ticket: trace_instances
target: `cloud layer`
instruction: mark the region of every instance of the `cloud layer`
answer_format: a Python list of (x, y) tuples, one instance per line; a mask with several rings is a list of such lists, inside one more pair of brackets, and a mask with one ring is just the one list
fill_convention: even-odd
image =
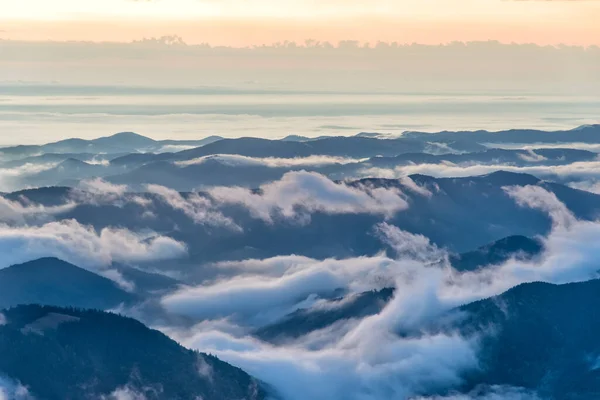
[(112, 262), (133, 263), (166, 260), (181, 257), (186, 254), (186, 246), (168, 237), (149, 235), (144, 236), (122, 229), (106, 228), (97, 233), (93, 228), (82, 225), (73, 219), (59, 222), (52, 222), (39, 226), (11, 227), (4, 225), (0, 225), (0, 248), (3, 256), (0, 260), (0, 268), (44, 257), (53, 256), (83, 267), (93, 269), (98, 269), (110, 266)]
[[(384, 255), (341, 260), (315, 260), (296, 256), (222, 263), (218, 267), (239, 271), (240, 275), (200, 287), (186, 289), (163, 299), (164, 305), (173, 312), (185, 314), (203, 321), (189, 330), (168, 329), (164, 331), (188, 346), (213, 353), (243, 368), (274, 387), (286, 399), (342, 399), (359, 400), (420, 398), (457, 400), (536, 399), (535, 394), (516, 388), (497, 386), (484, 388), (472, 393), (435, 398), (435, 392), (458, 386), (465, 372), (479, 368), (477, 337), (467, 339), (452, 333), (427, 333), (428, 325), (456, 306), (499, 294), (523, 282), (542, 281), (560, 284), (591, 279), (598, 276), (598, 256), (595, 248), (600, 236), (600, 222), (577, 220), (553, 194), (538, 187), (505, 188), (522, 207), (533, 207), (548, 213), (554, 222), (552, 231), (544, 241), (545, 252), (540, 258), (528, 261), (512, 259), (503, 264), (471, 272), (459, 273), (451, 268), (444, 250), (431, 245), (426, 238), (410, 234), (388, 224), (379, 226), (380, 237), (394, 249), (394, 259)], [(340, 288), (352, 293), (389, 286), (396, 287), (395, 296), (379, 314), (359, 320), (347, 320), (282, 345), (270, 345), (247, 336), (253, 326), (296, 308), (321, 306), (325, 303), (317, 298), (319, 291)], [(410, 336), (398, 336), (397, 332), (407, 332)], [(417, 397), (428, 394), (434, 397)]]
[(363, 187), (355, 188), (342, 183), (336, 183), (319, 174), (303, 171), (286, 173), (281, 180), (263, 185), (258, 193), (244, 188), (229, 188), (225, 187), (215, 188), (209, 191), (211, 197), (218, 202), (242, 205), (249, 209), (253, 216), (271, 223), (274, 217), (278, 216), (299, 221), (310, 217), (309, 213), (318, 212), (333, 214), (360, 213), (381, 214), (385, 216), (390, 216), (397, 212), (408, 208), (408, 204), (398, 189), (375, 188)]

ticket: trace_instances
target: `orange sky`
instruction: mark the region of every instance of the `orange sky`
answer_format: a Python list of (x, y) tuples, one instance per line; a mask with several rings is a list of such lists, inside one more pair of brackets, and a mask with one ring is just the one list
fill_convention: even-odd
[(19, 0), (0, 0), (0, 37), (19, 40), (62, 40), (129, 41), (146, 37), (169, 35), (180, 35), (189, 43), (210, 43), (216, 45), (246, 46), (288, 40), (302, 42), (308, 38), (333, 42), (350, 39), (366, 42), (387, 41), (433, 43), (494, 39), (504, 42), (532, 42), (540, 44), (559, 44), (600, 45), (600, 1), (592, 0), (515, 1), (505, 0), (220, 0), (156, 0), (152, 1), (116, 0)]

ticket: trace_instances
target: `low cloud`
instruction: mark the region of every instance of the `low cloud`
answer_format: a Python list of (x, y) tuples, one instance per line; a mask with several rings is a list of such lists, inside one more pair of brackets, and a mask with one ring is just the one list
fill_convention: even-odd
[(144, 394), (128, 386), (127, 386), (116, 389), (108, 396), (103, 396), (101, 400), (145, 400), (148, 398)]
[(381, 223), (376, 226), (376, 232), (382, 238), (385, 243), (389, 244), (396, 254), (396, 258), (401, 259), (408, 259), (417, 260), (425, 263), (438, 262), (448, 257), (447, 252), (432, 244), (428, 238), (419, 234), (413, 234), (406, 231), (402, 230), (395, 226), (387, 223)]
[(548, 159), (547, 158), (543, 156), (538, 154), (532, 149), (526, 149), (527, 153), (525, 154), (518, 154), (518, 157), (524, 161), (533, 163), (538, 162), (546, 161)]
[(416, 397), (411, 400), (542, 400), (535, 392), (522, 388), (498, 385), (480, 387), (467, 394), (456, 394), (444, 396), (422, 397)]
[(212, 201), (195, 193), (188, 193), (185, 198), (178, 192), (172, 189), (157, 185), (147, 185), (147, 191), (152, 194), (156, 195), (160, 200), (174, 209), (182, 212), (196, 223), (214, 226), (222, 226), (230, 228), (234, 230), (241, 231), (242, 229), (229, 218), (226, 217), (214, 208)]
[(548, 191), (541, 187), (537, 186), (528, 185), (526, 186), (518, 186), (504, 187), (505, 192), (514, 199), (520, 206), (538, 209), (548, 214), (556, 226), (567, 227), (575, 222), (576, 218), (566, 206), (557, 198), (555, 194)]
[(70, 202), (57, 206), (45, 206), (31, 202), (26, 197), (21, 197), (21, 201), (12, 201), (4, 197), (0, 197), (0, 223), (22, 225), (30, 223), (37, 223), (51, 220), (54, 215), (66, 212), (73, 209), (77, 204)]
[(78, 187), (71, 191), (71, 197), (79, 203), (102, 204), (108, 203), (109, 204), (117, 202), (123, 199), (128, 189), (128, 185), (119, 185), (110, 183), (100, 178), (94, 178), (96, 179), (84, 180), (79, 183)]
[(429, 189), (423, 186), (417, 184), (413, 179), (408, 176), (400, 178), (400, 182), (404, 187), (413, 192), (425, 197), (431, 197), (433, 194)]
[(50, 163), (40, 164), (26, 163), (26, 164), (13, 168), (0, 168), (0, 191), (5, 192), (10, 192), (23, 189), (28, 187), (27, 180), (28, 177), (55, 167), (58, 163)]
[(525, 150), (548, 149), (570, 149), (585, 150), (593, 152), (600, 153), (600, 144), (591, 143), (575, 142), (567, 143), (569, 142), (562, 142), (558, 143), (533, 143), (529, 144), (517, 143), (481, 143), (484, 145), (491, 148), (496, 148), (512, 150), (519, 150), (517, 149)]
[(600, 194), (600, 180), (596, 179), (591, 179), (593, 180), (589, 180), (569, 183), (568, 186), (569, 186), (575, 189), (582, 190), (590, 192), (597, 194)]
[(246, 189), (238, 187), (229, 188), (225, 187), (215, 188), (209, 191), (210, 196), (218, 202), (244, 205), (254, 217), (271, 223), (276, 215), (301, 222), (310, 217), (310, 213), (321, 212), (332, 214), (367, 213), (384, 215), (388, 217), (409, 207), (399, 189), (359, 187), (351, 187), (343, 183), (336, 183), (319, 174), (304, 171), (286, 173), (281, 180), (266, 184), (261, 187), (259, 193)]
[(27, 388), (19, 383), (6, 378), (0, 377), (0, 400), (35, 400), (34, 396), (31, 394)]
[(227, 166), (236, 167), (253, 166), (262, 167), (277, 168), (311, 166), (321, 166), (335, 164), (348, 164), (363, 161), (359, 159), (340, 157), (316, 155), (306, 157), (288, 158), (280, 158), (272, 157), (260, 158), (237, 155), (230, 155), (224, 154), (222, 155), (212, 155), (174, 163), (179, 166), (185, 166), (202, 164), (208, 161), (215, 161)]
[[(428, 400), (537, 400), (535, 394), (519, 388), (493, 386), (477, 389), (470, 393), (426, 398), (422, 394), (441, 392), (460, 386), (465, 372), (480, 368), (478, 337), (466, 338), (450, 333), (427, 334), (427, 326), (446, 312), (463, 304), (500, 294), (521, 283), (541, 281), (559, 284), (588, 280), (598, 276), (597, 243), (600, 239), (600, 222), (575, 220), (552, 194), (541, 188), (525, 187), (520, 189), (506, 189), (522, 207), (533, 207), (550, 214), (555, 222), (551, 233), (543, 240), (545, 250), (541, 257), (531, 260), (510, 259), (504, 264), (462, 274), (450, 267), (442, 249), (436, 248), (424, 238), (404, 232), (389, 224), (378, 227), (383, 237), (397, 252), (395, 259), (383, 256), (336, 260), (314, 260), (296, 256), (218, 264), (222, 267), (246, 272), (244, 277), (235, 277), (210, 285), (184, 291), (163, 300), (168, 309), (199, 318), (213, 318), (215, 323), (205, 322), (189, 330), (171, 330), (167, 333), (187, 346), (212, 353), (244, 369), (273, 387), (286, 400), (316, 399), (382, 400), (391, 398)], [(305, 303), (315, 291), (311, 287), (321, 289), (339, 286), (351, 293), (387, 286), (396, 287), (394, 297), (379, 314), (356, 321), (342, 321), (335, 326), (321, 330), (287, 344), (274, 346), (246, 336), (257, 319), (231, 319), (231, 314), (242, 313), (248, 315), (277, 310), (281, 304), (292, 310)], [(304, 282), (306, 290), (298, 291)], [(411, 333), (405, 337), (398, 332)], [(295, 302), (308, 295), (304, 301)]]
[(551, 179), (565, 181), (575, 181), (595, 179), (600, 179), (600, 161), (590, 161), (586, 162), (575, 162), (567, 165), (535, 166), (520, 167), (504, 164), (492, 164), (488, 165), (476, 164), (456, 164), (448, 162), (436, 164), (420, 164), (401, 166), (394, 168), (366, 168), (358, 171), (356, 176), (363, 177), (376, 177), (392, 179), (401, 178), (415, 174), (421, 174), (439, 178), (450, 177), (465, 177), (483, 175), (499, 171), (506, 171), (518, 173), (525, 173), (533, 175), (543, 179)]
[(0, 225), (0, 250), (2, 254), (0, 258), (0, 268), (6, 267), (44, 257), (56, 257), (88, 269), (104, 269), (114, 262), (131, 263), (139, 263), (179, 258), (187, 254), (185, 245), (170, 238), (150, 233), (144, 235), (134, 233), (124, 229), (105, 228), (98, 232), (91, 227), (82, 225), (73, 219), (59, 222), (52, 222), (39, 226), (10, 227), (6, 225)]
[[(251, 273), (247, 275), (241, 275), (209, 285), (183, 289), (164, 298), (163, 305), (172, 312), (189, 316), (199, 320), (233, 317), (249, 324), (265, 323), (292, 312), (301, 302), (308, 306), (316, 300), (315, 295), (328, 295), (339, 289), (359, 292), (394, 285), (393, 274), (390, 267), (394, 262), (386, 257), (375, 257), (340, 260), (330, 259), (321, 261), (291, 256), (262, 260), (251, 260), (237, 263), (227, 263), (228, 268), (242, 268)], [(247, 270), (244, 265), (250, 265)]]
[(477, 366), (476, 349), (473, 344), (457, 336), (436, 335), (417, 338), (398, 339), (389, 331), (370, 332), (370, 337), (362, 337), (360, 342), (351, 347), (343, 343), (331, 343), (327, 349), (312, 351), (296, 347), (275, 347), (246, 338), (236, 338), (230, 335), (212, 332), (180, 338), (185, 345), (195, 348), (205, 349), (240, 367), (269, 384), (285, 400), (304, 400), (308, 398), (318, 400), (343, 399), (355, 400), (378, 399), (405, 399), (420, 390), (458, 385), (462, 382), (460, 372)]

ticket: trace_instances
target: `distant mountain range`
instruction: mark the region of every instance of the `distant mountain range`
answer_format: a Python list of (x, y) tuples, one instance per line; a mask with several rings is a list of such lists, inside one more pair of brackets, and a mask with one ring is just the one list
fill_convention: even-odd
[(421, 132), (405, 132), (402, 136), (414, 140), (444, 142), (462, 141), (465, 140), (480, 143), (511, 143), (515, 144), (536, 143), (600, 143), (600, 124), (594, 124), (581, 126), (570, 130), (547, 131), (528, 129), (515, 129), (493, 132), (483, 130), (475, 131), (444, 131), (432, 134)]
[(241, 370), (223, 362), (212, 356), (192, 351), (184, 348), (158, 331), (152, 330), (137, 321), (117, 315), (98, 311), (28, 305), (2, 311), (3, 321), (0, 327), (0, 372), (5, 377), (20, 383), (36, 398), (50, 400), (115, 398), (122, 399), (158, 399), (181, 400), (199, 399), (220, 400), (258, 400), (266, 398), (266, 394), (260, 383)]
[[(564, 148), (524, 150), (508, 150), (489, 148), (483, 144), (551, 144), (556, 146), (575, 142), (600, 143), (600, 125), (590, 125), (567, 131), (550, 132), (530, 130), (455, 132), (443, 132), (432, 134), (409, 132), (397, 138), (375, 133), (360, 133), (354, 136), (307, 138), (292, 136), (279, 140), (252, 138), (225, 139), (217, 136), (185, 141), (168, 140), (158, 141), (130, 132), (92, 140), (70, 139), (44, 145), (0, 148), (0, 168), (26, 168), (15, 186), (23, 187), (52, 186), (56, 185), (75, 186), (81, 180), (98, 177), (117, 183), (128, 184), (139, 189), (141, 184), (161, 184), (184, 192), (219, 184), (252, 187), (278, 179), (286, 172), (303, 169), (318, 172), (334, 179), (355, 179), (372, 174), (374, 169), (392, 169), (419, 164), (439, 164), (511, 166), (515, 167), (567, 165), (576, 162), (597, 161), (598, 153), (582, 150)], [(290, 159), (316, 157), (337, 157), (321, 163), (317, 160), (297, 164)], [(564, 178), (544, 169), (539, 177), (557, 180)], [(290, 162), (268, 162), (273, 158), (290, 160)]]
[[(316, 164), (285, 165), (271, 164), (267, 161), (240, 158), (235, 155), (207, 155), (192, 163), (177, 165), (175, 161), (167, 161), (167, 155), (133, 155), (116, 159), (111, 164), (113, 170), (120, 166), (128, 171), (110, 177), (107, 169), (103, 176), (110, 182), (138, 187), (142, 184), (157, 184), (170, 187), (182, 191), (189, 191), (214, 186), (239, 186), (252, 188), (279, 179), (287, 172), (298, 170), (314, 171), (334, 179), (355, 179), (369, 174), (374, 169), (387, 169), (391, 172), (398, 167), (413, 166), (417, 164), (472, 165), (491, 165), (501, 168), (505, 166), (523, 167), (528, 166), (546, 166), (567, 165), (575, 162), (596, 161), (599, 155), (590, 151), (571, 149), (539, 149), (534, 151), (492, 149), (474, 153), (436, 155), (424, 153), (406, 153), (391, 157), (374, 157), (360, 161), (341, 162), (334, 159), (332, 163)], [(151, 161), (155, 157), (162, 158), (162, 161)], [(545, 174), (556, 178), (550, 170)], [(132, 163), (125, 162), (133, 158), (137, 160)], [(142, 166), (135, 165), (143, 159)], [(184, 157), (178, 154), (171, 156)]]
[[(69, 139), (42, 145), (25, 145), (1, 148), (0, 156), (21, 158), (46, 153), (108, 153), (115, 154), (127, 152), (156, 152), (172, 146), (200, 147), (214, 143), (221, 142), (207, 150), (190, 150), (171, 159), (182, 159), (189, 155), (197, 157), (212, 154), (235, 154), (256, 157), (302, 157), (308, 154), (335, 155), (364, 158), (379, 155), (395, 155), (403, 153), (419, 151), (428, 143), (440, 143), (449, 146), (455, 150), (471, 152), (481, 150), (482, 144), (495, 143), (533, 144), (538, 143), (600, 143), (600, 124), (581, 126), (571, 130), (547, 131), (524, 129), (515, 129), (493, 132), (481, 130), (477, 131), (445, 131), (434, 133), (428, 133), (411, 131), (403, 133), (401, 137), (393, 138), (384, 133), (362, 132), (354, 136), (339, 137), (323, 136), (313, 138), (291, 135), (279, 140), (272, 140), (253, 138), (224, 139), (218, 136), (212, 136), (196, 140), (154, 140), (132, 132), (123, 132), (110, 136), (91, 140), (77, 139)], [(383, 140), (383, 144), (377, 144), (377, 140)]]
[(70, 153), (117, 154), (129, 152), (158, 152), (173, 146), (198, 147), (222, 139), (221, 137), (213, 136), (198, 140), (169, 140), (157, 141), (132, 132), (123, 132), (110, 136), (91, 140), (77, 139), (68, 139), (52, 143), (41, 145), (21, 145), (17, 146), (0, 148), (0, 158), (5, 159), (16, 159), (35, 156), (46, 153)]
[[(42, 165), (50, 160), (57, 165), (22, 177), (22, 185), (34, 187), (39, 186), (76, 186), (82, 180), (100, 177), (115, 184), (126, 184), (134, 188), (142, 189), (144, 184), (156, 184), (165, 186), (181, 191), (188, 191), (217, 186), (238, 186), (252, 188), (277, 180), (290, 171), (304, 170), (317, 172), (336, 180), (357, 178), (367, 175), (373, 170), (386, 169), (392, 172), (395, 168), (426, 164), (469, 166), (476, 165), (491, 165), (497, 168), (510, 167), (533, 167), (566, 165), (577, 162), (591, 162), (597, 160), (599, 154), (588, 151), (573, 149), (555, 149), (519, 150), (490, 149), (481, 152), (471, 153), (435, 155), (426, 153), (406, 153), (391, 157), (374, 157), (359, 161), (336, 159), (320, 164), (318, 160), (313, 163), (270, 163), (261, 159), (246, 159), (237, 155), (224, 155), (220, 154), (208, 155), (201, 158), (181, 161), (153, 161), (154, 158), (167, 158), (166, 154), (133, 154), (100, 163), (85, 155), (89, 162), (78, 159), (76, 154), (55, 154), (24, 159), (23, 164)], [(548, 169), (544, 174), (543, 178), (563, 179)], [(7, 165), (19, 166), (17, 161), (10, 161)], [(131, 163), (124, 162), (133, 159)]]

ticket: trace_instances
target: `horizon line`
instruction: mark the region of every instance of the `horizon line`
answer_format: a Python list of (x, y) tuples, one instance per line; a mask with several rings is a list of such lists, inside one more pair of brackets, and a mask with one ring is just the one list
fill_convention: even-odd
[(379, 50), (386, 49), (390, 50), (414, 47), (426, 47), (433, 48), (459, 46), (469, 47), (470, 45), (489, 44), (503, 47), (518, 46), (533, 46), (539, 48), (560, 50), (564, 48), (590, 50), (600, 50), (600, 44), (592, 44), (586, 45), (561, 42), (550, 44), (540, 44), (528, 41), (519, 42), (515, 41), (503, 41), (496, 39), (461, 41), (463, 40), (452, 40), (444, 42), (434, 43), (390, 41), (364, 41), (352, 39), (347, 39), (335, 41), (319, 40), (308, 38), (303, 41), (283, 40), (274, 42), (242, 46), (228, 45), (214, 45), (208, 42), (196, 43), (188, 43), (180, 35), (164, 35), (157, 37), (146, 37), (127, 41), (105, 40), (61, 40), (49, 39), (45, 40), (37, 39), (33, 40), (4, 38), (0, 36), (0, 44), (4, 42), (38, 44), (72, 44), (95, 45), (153, 45), (169, 47), (184, 47), (210, 49), (252, 50), (269, 49), (287, 50), (298, 49), (347, 50)]

